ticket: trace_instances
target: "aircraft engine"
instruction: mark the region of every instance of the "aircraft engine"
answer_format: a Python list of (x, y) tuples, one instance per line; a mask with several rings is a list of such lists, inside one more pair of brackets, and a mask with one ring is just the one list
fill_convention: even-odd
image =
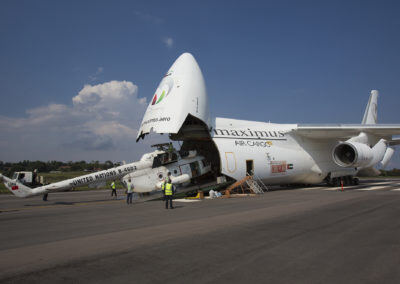
[(374, 157), (374, 151), (368, 145), (356, 142), (344, 142), (337, 145), (333, 150), (333, 158), (336, 164), (342, 167), (361, 167), (366, 166), (370, 164)]

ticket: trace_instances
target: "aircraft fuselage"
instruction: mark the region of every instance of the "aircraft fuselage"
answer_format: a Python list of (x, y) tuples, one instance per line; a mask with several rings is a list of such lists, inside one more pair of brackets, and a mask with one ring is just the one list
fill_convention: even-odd
[(211, 137), (217, 147), (220, 154), (221, 166), (221, 173), (236, 179), (241, 179), (246, 173), (251, 171), (258, 177), (269, 184), (300, 183), (313, 184), (322, 182), (330, 172), (340, 172), (340, 175), (350, 175), (356, 172), (354, 168), (344, 169), (337, 166), (332, 159), (332, 150), (338, 141), (326, 140), (314, 140), (292, 134), (292, 130), (297, 128), (297, 124), (278, 124), (217, 118), (215, 122), (215, 126), (211, 131)]

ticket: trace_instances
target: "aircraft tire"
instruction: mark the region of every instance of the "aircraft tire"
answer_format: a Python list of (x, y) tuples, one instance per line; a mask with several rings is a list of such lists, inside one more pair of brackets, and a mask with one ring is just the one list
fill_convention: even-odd
[(344, 186), (348, 186), (351, 185), (351, 177), (349, 176), (345, 176), (344, 179)]
[(332, 181), (333, 186), (337, 187), (340, 186), (340, 179), (338, 178), (333, 178)]

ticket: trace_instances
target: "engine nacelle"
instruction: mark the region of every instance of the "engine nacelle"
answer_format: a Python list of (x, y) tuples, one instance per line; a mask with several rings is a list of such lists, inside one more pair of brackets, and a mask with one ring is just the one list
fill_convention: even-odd
[(332, 153), (334, 161), (338, 165), (342, 167), (363, 167), (369, 165), (372, 161), (374, 157), (374, 151), (368, 145), (356, 142), (344, 142), (339, 144), (334, 148)]

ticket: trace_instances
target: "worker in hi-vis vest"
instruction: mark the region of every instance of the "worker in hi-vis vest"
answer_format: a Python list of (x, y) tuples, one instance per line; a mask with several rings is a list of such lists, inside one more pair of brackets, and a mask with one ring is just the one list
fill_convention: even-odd
[(115, 195), (115, 197), (117, 197), (116, 186), (115, 181), (116, 180), (112, 181), (111, 186), (112, 191), (111, 196)]
[(126, 190), (127, 196), (127, 204), (132, 204), (133, 192), (134, 187), (132, 183), (131, 184), (131, 179), (129, 179), (127, 185), (127, 192)]
[(174, 209), (172, 203), (174, 191), (174, 187), (168, 178), (162, 184), (162, 190), (164, 194), (165, 206), (167, 210), (168, 208), (168, 202), (171, 209)]

